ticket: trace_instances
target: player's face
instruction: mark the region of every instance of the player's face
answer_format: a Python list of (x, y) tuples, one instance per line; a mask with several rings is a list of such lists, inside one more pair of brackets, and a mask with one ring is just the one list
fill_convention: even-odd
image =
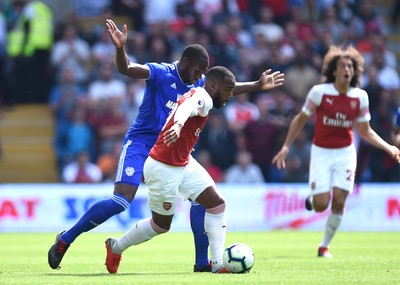
[(192, 63), (188, 73), (188, 84), (195, 84), (200, 78), (201, 80), (202, 75), (205, 74), (208, 68), (208, 60), (204, 59), (200, 59)]
[(336, 82), (342, 85), (349, 85), (354, 76), (354, 68), (352, 60), (348, 58), (341, 57), (340, 59), (339, 57), (337, 64), (336, 69), (334, 72), (334, 74), (336, 78)]
[(225, 106), (228, 101), (233, 97), (233, 90), (235, 87), (236, 82), (234, 78), (229, 77), (225, 77), (225, 78), (218, 86), (218, 88), (216, 92), (212, 98), (213, 98), (213, 106), (218, 109), (219, 109)]

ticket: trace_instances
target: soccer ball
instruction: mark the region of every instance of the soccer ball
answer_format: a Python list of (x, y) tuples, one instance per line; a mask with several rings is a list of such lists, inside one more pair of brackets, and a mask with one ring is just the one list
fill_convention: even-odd
[(226, 248), (224, 252), (223, 259), (223, 263), (226, 268), (232, 273), (246, 273), (250, 272), (250, 271), (253, 266), (255, 261), (255, 257), (253, 252), (251, 248), (247, 245), (242, 243), (235, 243)]

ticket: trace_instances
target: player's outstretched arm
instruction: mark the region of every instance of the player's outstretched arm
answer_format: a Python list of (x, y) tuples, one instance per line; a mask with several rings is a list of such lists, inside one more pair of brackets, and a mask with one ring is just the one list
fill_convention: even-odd
[(398, 147), (400, 147), (400, 130), (396, 128), (393, 128), (391, 134), (391, 138), (394, 144)]
[(127, 41), (127, 26), (125, 23), (123, 26), (122, 31), (120, 31), (114, 22), (110, 19), (106, 19), (106, 25), (110, 36), (116, 48), (116, 63), (118, 70), (120, 73), (136, 79), (147, 79), (150, 75), (149, 69), (146, 65), (131, 63), (125, 49), (125, 45)]
[(388, 153), (391, 157), (399, 163), (400, 163), (400, 151), (396, 146), (392, 145), (391, 145), (381, 138), (370, 126), (369, 122), (361, 122), (363, 123), (358, 123), (357, 126), (358, 132), (363, 139), (375, 147), (383, 150)]
[(283, 85), (284, 81), (284, 74), (279, 71), (274, 71), (276, 72), (271, 73), (272, 71), (270, 68), (262, 73), (259, 79), (260, 80), (248, 82), (237, 82), (234, 91), (234, 96), (244, 93), (253, 92), (255, 91), (266, 90), (272, 89), (280, 86)]
[(283, 169), (286, 167), (285, 162), (285, 160), (289, 152), (289, 148), (294, 141), (296, 139), (300, 132), (303, 128), (308, 118), (308, 116), (302, 111), (296, 115), (293, 119), (290, 125), (286, 138), (282, 147), (279, 151), (274, 157), (271, 163), (276, 165), (278, 169)]

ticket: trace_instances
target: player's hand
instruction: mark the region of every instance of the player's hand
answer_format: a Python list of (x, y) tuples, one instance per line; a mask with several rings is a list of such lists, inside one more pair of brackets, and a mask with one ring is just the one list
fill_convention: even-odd
[(178, 123), (175, 123), (170, 129), (165, 132), (163, 138), (164, 142), (168, 147), (172, 145), (179, 139), (181, 130), (182, 129), (182, 125)]
[(279, 152), (275, 155), (272, 161), (273, 164), (277, 164), (276, 165), (278, 169), (283, 169), (286, 167), (285, 160), (287, 156), (289, 151), (288, 147), (284, 146), (283, 146)]
[(394, 144), (398, 147), (400, 147), (400, 133), (392, 133), (392, 140)]
[(269, 70), (264, 71), (261, 76), (258, 82), (259, 82), (260, 86), (260, 90), (267, 90), (275, 88), (280, 86), (283, 85), (284, 81), (284, 74), (279, 71), (274, 71), (276, 72), (271, 73), (271, 69), (267, 69)]
[(127, 25), (125, 24), (124, 23), (122, 32), (120, 31), (114, 22), (110, 19), (106, 19), (106, 25), (108, 29), (108, 32), (116, 48), (121, 48), (126, 44), (127, 38)]
[(390, 148), (390, 154), (394, 160), (396, 160), (399, 164), (400, 162), (400, 150), (395, 146), (391, 145)]

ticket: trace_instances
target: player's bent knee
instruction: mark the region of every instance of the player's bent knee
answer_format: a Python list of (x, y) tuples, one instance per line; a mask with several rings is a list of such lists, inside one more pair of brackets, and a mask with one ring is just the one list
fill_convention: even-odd
[(124, 196), (128, 201), (132, 202), (136, 194), (138, 187), (133, 185), (123, 183), (119, 183), (114, 186), (114, 194), (118, 194)]
[(213, 214), (219, 214), (224, 212), (226, 207), (226, 205), (224, 201), (223, 203), (215, 207), (206, 209), (207, 212)]

